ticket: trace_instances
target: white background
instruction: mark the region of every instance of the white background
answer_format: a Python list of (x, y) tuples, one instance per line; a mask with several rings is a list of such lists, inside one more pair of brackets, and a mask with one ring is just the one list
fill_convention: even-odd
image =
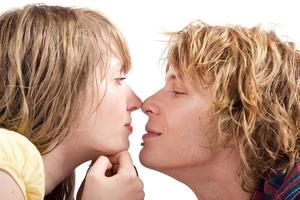
[[(186, 0), (182, 1), (168, 0), (135, 1), (115, 0), (82, 1), (76, 0), (54, 0), (34, 1), (26, 0), (22, 1), (10, 0), (5, 1), (0, 0), (0, 12), (14, 8), (19, 8), (29, 3), (45, 3), (51, 5), (59, 5), (75, 7), (84, 7), (100, 11), (114, 22), (125, 36), (128, 42), (132, 57), (133, 63), (133, 67), (128, 77), (127, 82), (143, 100), (162, 86), (164, 81), (164, 75), (162, 67), (163, 63), (158, 61), (164, 49), (166, 39), (161, 33), (168, 31), (175, 31), (181, 29), (190, 22), (199, 19), (212, 25), (239, 24), (249, 27), (254, 25), (261, 24), (266, 28), (275, 30), (276, 33), (284, 39), (295, 41), (299, 48), (300, 40), (300, 33), (299, 22), (300, 18), (299, 3), (295, 0), (287, 0), (283, 1), (275, 0), (250, 0), (246, 1), (240, 0)], [(146, 116), (140, 111), (133, 113), (133, 120), (134, 132), (130, 137), (131, 145), (130, 149), (134, 162), (145, 185), (146, 200), (196, 200), (194, 194), (184, 185), (160, 173), (142, 167), (138, 160), (138, 156), (140, 148), (141, 137), (144, 133), (144, 126), (147, 120)], [(87, 164), (84, 164), (77, 169), (78, 180), (76, 187), (85, 174)]]

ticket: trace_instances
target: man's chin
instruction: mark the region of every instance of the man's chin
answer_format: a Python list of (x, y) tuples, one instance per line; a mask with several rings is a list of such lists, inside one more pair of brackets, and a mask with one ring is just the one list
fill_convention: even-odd
[(160, 171), (160, 168), (157, 162), (157, 159), (153, 158), (151, 158), (143, 153), (141, 149), (141, 151), (139, 157), (140, 162), (144, 167), (155, 170)]

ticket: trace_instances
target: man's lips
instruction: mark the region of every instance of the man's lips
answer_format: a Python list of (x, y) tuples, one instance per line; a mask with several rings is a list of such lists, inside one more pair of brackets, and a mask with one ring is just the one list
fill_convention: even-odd
[(162, 134), (158, 133), (148, 133), (144, 134), (142, 138), (143, 140), (144, 141), (149, 138), (154, 137), (160, 136)]
[(146, 129), (147, 133), (143, 135), (143, 138), (142, 136), (143, 141), (144, 141), (149, 138), (156, 137), (161, 135), (161, 133), (148, 127), (146, 127)]

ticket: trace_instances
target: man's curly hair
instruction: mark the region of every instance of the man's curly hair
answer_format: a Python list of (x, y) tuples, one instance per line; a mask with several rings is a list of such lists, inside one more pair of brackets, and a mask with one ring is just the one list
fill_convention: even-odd
[(173, 67), (183, 79), (189, 80), (195, 84), (206, 84), (214, 90), (213, 102), (214, 110), (218, 120), (219, 133), (217, 137), (218, 144), (224, 147), (233, 141), (237, 143), (241, 159), (241, 165), (239, 173), (245, 191), (254, 191), (253, 184), (248, 185), (250, 179), (256, 184), (259, 179), (264, 178), (271, 172), (288, 172), (294, 165), (299, 156), (300, 114), (300, 53), (292, 43), (284, 42), (277, 37), (273, 31), (268, 32), (263, 30), (258, 26), (251, 28), (247, 28), (239, 26), (213, 26), (200, 22), (194, 22), (179, 32), (169, 33), (171, 37), (169, 42), (167, 59), (168, 65)]

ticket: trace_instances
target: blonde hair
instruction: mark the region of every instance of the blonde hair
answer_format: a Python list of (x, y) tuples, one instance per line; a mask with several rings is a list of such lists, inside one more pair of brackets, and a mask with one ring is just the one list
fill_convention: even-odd
[[(118, 30), (108, 19), (98, 12), (86, 9), (74, 9), (66, 7), (39, 5), (29, 5), (21, 9), (15, 10), (4, 13), (0, 17), (0, 127), (15, 131), (27, 137), (39, 150), (43, 154), (51, 151), (50, 147), (58, 144), (67, 136), (70, 125), (80, 113), (86, 90), (88, 80), (95, 75), (95, 68), (100, 64), (102, 81), (105, 78), (112, 53), (119, 57), (123, 65), (122, 69), (125, 74), (129, 70), (131, 63), (127, 45)], [(50, 194), (46, 198), (53, 200), (58, 199), (73, 199), (74, 177), (74, 172)]]
[(296, 50), (293, 44), (281, 41), (273, 32), (265, 32), (258, 26), (251, 28), (246, 28), (239, 26), (213, 26), (200, 22), (196, 22), (189, 25), (181, 31), (172, 33), (168, 48), (168, 54), (167, 58), (168, 66), (172, 66), (178, 73), (181, 78), (190, 81), (194, 84), (200, 84), (209, 86), (214, 90), (213, 105), (218, 121), (219, 133), (217, 137), (218, 144), (224, 147), (233, 141), (237, 142), (241, 159), (241, 168), (239, 172), (244, 190), (253, 191), (253, 184), (248, 184), (251, 179), (256, 186), (259, 178), (265, 178), (271, 172), (278, 171), (277, 166), (281, 165), (280, 172), (285, 172), (291, 169), (299, 157), (300, 109), (300, 52)]

